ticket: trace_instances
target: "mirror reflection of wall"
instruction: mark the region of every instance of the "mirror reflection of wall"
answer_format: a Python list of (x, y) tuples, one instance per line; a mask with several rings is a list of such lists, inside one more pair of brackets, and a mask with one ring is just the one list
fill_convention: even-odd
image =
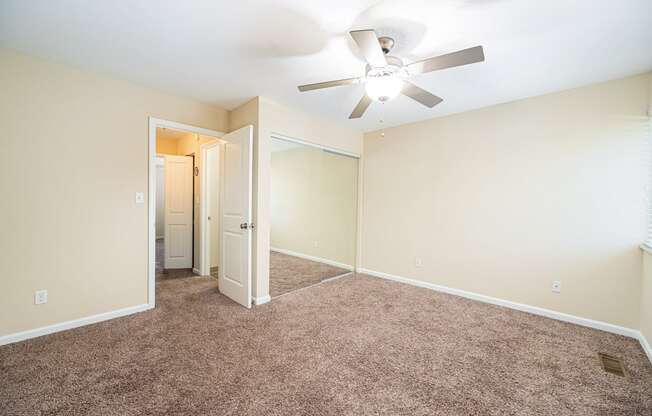
[(354, 271), (356, 252), (358, 159), (319, 148), (284, 140), (273, 138), (271, 158), (271, 242), (270, 265), (270, 293), (272, 297)]

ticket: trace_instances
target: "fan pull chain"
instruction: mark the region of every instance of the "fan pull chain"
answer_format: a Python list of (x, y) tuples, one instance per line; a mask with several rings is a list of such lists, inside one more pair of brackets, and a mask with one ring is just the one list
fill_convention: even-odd
[(381, 102), (382, 105), (381, 110), (381, 117), (379, 121), (379, 122), (381, 125), (381, 130), (380, 134), (381, 138), (384, 138), (385, 136), (384, 126), (385, 110), (385, 102)]

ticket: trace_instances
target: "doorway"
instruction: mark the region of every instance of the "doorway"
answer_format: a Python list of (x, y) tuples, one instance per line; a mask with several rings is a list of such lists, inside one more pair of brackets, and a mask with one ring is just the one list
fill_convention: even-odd
[(150, 118), (149, 140), (150, 156), (149, 181), (149, 249), (148, 302), (152, 308), (155, 304), (156, 285), (167, 279), (200, 276), (217, 278), (220, 292), (246, 307), (251, 307), (251, 272), (252, 156), (253, 126), (247, 126), (228, 134), (174, 122)]
[(198, 160), (194, 155), (201, 141), (213, 142), (219, 139), (214, 137), (166, 127), (157, 127), (156, 132), (157, 171), (156, 180), (156, 188), (158, 192), (156, 200), (156, 220), (157, 224), (156, 237), (156, 281), (189, 277), (198, 274), (196, 254), (196, 212), (198, 207), (195, 202), (198, 177), (196, 176)]

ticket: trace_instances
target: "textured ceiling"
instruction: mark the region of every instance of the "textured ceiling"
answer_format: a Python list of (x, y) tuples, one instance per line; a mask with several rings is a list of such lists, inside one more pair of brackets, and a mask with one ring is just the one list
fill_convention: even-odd
[[(376, 2), (367, 0), (187, 1), (136, 0), (130, 1), (42, 0), (3, 0), (0, 4), (0, 45), (231, 109), (257, 94), (366, 132), (384, 126), (392, 126), (644, 72), (652, 69), (652, 0), (461, 0), (453, 1), (409, 0)], [(296, 85), (362, 75), (364, 64), (346, 32), (352, 29), (375, 28), (379, 35), (392, 35), (398, 43), (393, 52), (408, 62), (477, 45), (484, 45), (486, 62), (414, 77), (414, 83), (444, 98), (444, 103), (430, 110), (402, 96), (384, 105), (374, 103), (361, 120), (346, 119), (364, 91), (361, 85), (298, 94)]]

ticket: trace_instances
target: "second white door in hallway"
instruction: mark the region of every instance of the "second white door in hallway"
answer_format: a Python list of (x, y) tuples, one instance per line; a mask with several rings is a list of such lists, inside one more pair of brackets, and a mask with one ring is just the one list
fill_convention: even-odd
[(179, 156), (165, 155), (165, 245), (164, 249), (165, 253), (164, 267), (167, 269), (192, 268), (193, 264), (192, 253), (193, 223), (193, 158), (188, 156)]

